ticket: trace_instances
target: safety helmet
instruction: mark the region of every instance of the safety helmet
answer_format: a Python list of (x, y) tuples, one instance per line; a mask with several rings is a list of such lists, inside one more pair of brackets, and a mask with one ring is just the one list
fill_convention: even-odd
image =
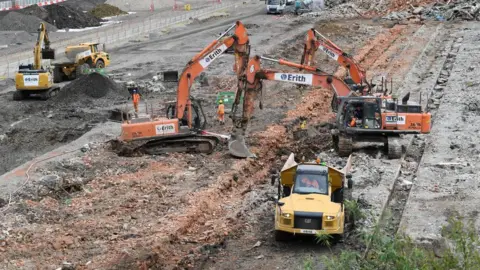
[(223, 104), (223, 100), (221, 98), (219, 101), (219, 104)]
[(132, 91), (133, 93), (137, 93), (137, 89), (133, 89)]

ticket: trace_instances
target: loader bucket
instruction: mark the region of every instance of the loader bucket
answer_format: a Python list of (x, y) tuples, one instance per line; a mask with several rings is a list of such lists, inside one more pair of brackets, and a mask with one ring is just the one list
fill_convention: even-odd
[(230, 141), (228, 145), (229, 151), (230, 154), (235, 157), (240, 158), (257, 158), (254, 154), (250, 152), (245, 142), (245, 140), (243, 136), (239, 136), (234, 140)]
[(163, 72), (163, 81), (168, 82), (178, 82), (178, 71), (167, 71)]
[(42, 55), (42, 59), (55, 59), (55, 50), (51, 49), (42, 49), (41, 53)]

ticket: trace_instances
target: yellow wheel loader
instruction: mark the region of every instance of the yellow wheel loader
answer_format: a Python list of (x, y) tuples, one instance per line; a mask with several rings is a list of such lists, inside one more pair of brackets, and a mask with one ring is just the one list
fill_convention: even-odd
[[(348, 165), (342, 170), (338, 170), (332, 167), (327, 166), (318, 160), (315, 162), (304, 162), (297, 164), (294, 159), (294, 155), (292, 153), (280, 171), (280, 177), (276, 174), (272, 174), (272, 186), (278, 181), (278, 200), (276, 201), (275, 220), (275, 238), (278, 242), (287, 240), (294, 235), (309, 235), (328, 234), (333, 236), (338, 239), (342, 237), (344, 233), (345, 220), (344, 197), (344, 190), (347, 186), (350, 190), (354, 184), (348, 172), (350, 165)], [(351, 162), (349, 158), (348, 164)]]
[(110, 58), (109, 54), (105, 52), (105, 47), (103, 44), (103, 51), (98, 48), (99, 43), (82, 43), (76, 46), (68, 46), (65, 50), (65, 56), (63, 61), (54, 63), (54, 81), (56, 83), (68, 80), (73, 80), (90, 72), (88, 70), (94, 69), (100, 73), (101, 73), (104, 68), (110, 65)]
[(13, 100), (21, 100), (30, 96), (31, 95), (39, 95), (44, 100), (48, 99), (57, 92), (60, 88), (54, 84), (52, 71), (50, 67), (46, 67), (42, 66), (42, 59), (55, 59), (55, 54), (54, 50), (50, 48), (50, 43), (46, 27), (44, 23), (41, 23), (38, 30), (38, 36), (34, 50), (34, 63), (27, 65), (20, 65), (18, 71), (15, 75), (16, 90), (13, 96)]

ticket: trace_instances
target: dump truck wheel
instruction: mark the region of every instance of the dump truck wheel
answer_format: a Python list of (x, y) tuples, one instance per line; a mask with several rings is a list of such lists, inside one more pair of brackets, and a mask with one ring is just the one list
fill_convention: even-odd
[(61, 71), (61, 67), (55, 67), (53, 73), (54, 83), (59, 83), (63, 81), (63, 74), (62, 74), (63, 72)]
[(95, 69), (96, 68), (100, 68), (98, 69), (105, 68), (105, 64), (103, 60), (98, 60), (96, 63)]
[(391, 159), (397, 159), (401, 158), (402, 154), (402, 147), (398, 138), (394, 137), (389, 137), (387, 143), (388, 158)]
[(91, 67), (87, 64), (83, 64), (83, 65), (78, 66), (75, 71), (75, 79), (77, 79), (85, 75), (83, 71), (86, 69), (88, 69)]
[(14, 92), (13, 96), (13, 100), (20, 101), (18, 100), (22, 100), (26, 97), (25, 93), (21, 92), (23, 91), (18, 91), (18, 90)]
[(291, 237), (292, 236), (288, 233), (283, 231), (275, 230), (275, 240), (278, 241), (282, 242), (284, 241), (288, 241)]
[(333, 235), (333, 239), (334, 243), (339, 243), (343, 242), (344, 236), (343, 234), (333, 234), (332, 237)]
[(343, 157), (347, 157), (352, 153), (353, 147), (353, 143), (352, 138), (348, 137), (339, 136), (338, 143), (338, 152), (339, 156)]

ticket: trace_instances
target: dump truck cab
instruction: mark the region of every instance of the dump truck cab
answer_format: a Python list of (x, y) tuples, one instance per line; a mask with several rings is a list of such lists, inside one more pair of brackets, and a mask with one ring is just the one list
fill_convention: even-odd
[(346, 174), (342, 171), (318, 162), (304, 162), (297, 164), (292, 153), (279, 174), (272, 176), (272, 184), (278, 181), (278, 199), (276, 203), (275, 218), (275, 240), (280, 241), (286, 240), (292, 235), (300, 234), (309, 235), (315, 235), (320, 233), (341, 236), (344, 232), (344, 225), (345, 221), (343, 192), (345, 187), (352, 188), (353, 183), (350, 175)]

